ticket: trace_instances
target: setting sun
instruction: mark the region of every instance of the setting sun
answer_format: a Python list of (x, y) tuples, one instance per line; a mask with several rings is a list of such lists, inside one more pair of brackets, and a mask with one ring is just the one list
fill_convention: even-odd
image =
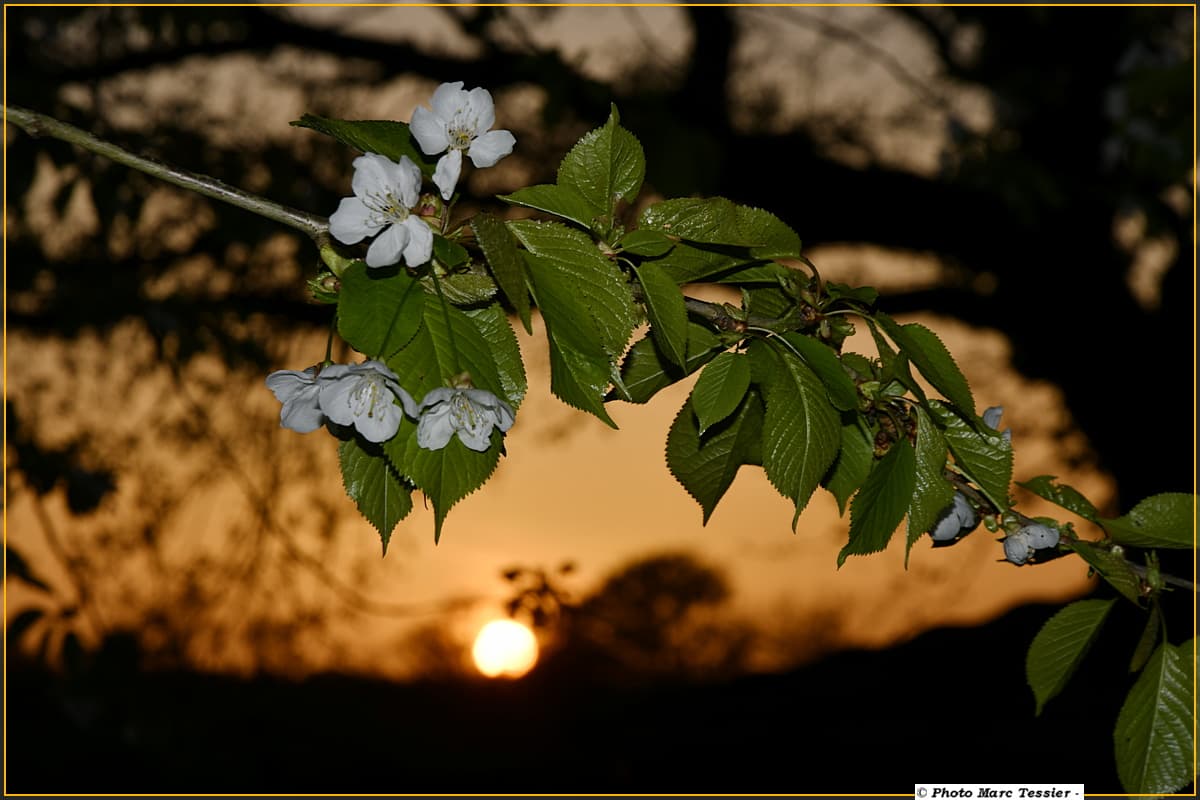
[(538, 660), (538, 645), (532, 631), (523, 624), (507, 619), (500, 619), (487, 623), (479, 632), (475, 640), (472, 652), (476, 666), (483, 675), (490, 678), (500, 677), (517, 678), (528, 672)]

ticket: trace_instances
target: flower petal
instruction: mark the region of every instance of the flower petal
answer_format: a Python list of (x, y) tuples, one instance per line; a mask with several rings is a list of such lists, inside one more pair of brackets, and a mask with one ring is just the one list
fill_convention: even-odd
[(395, 183), (397, 163), (391, 161), (384, 156), (374, 153), (367, 153), (353, 160), (354, 174), (352, 180), (352, 188), (356, 197), (364, 199), (373, 195), (384, 194), (391, 190)]
[(440, 403), (444, 403), (453, 396), (455, 390), (445, 387), (440, 387), (429, 391), (424, 397), (418, 409), (423, 412)]
[(441, 192), (443, 200), (449, 200), (453, 193), (461, 173), (462, 159), (462, 152), (454, 148), (440, 158), (435, 169), (433, 180)]
[(447, 404), (439, 408), (426, 411), (421, 417), (418, 423), (417, 436), (418, 445), (423, 448), (433, 450), (439, 450), (447, 445), (454, 432), (450, 417), (450, 408)]
[(515, 421), (515, 413), (510, 405), (503, 400), (499, 400), (496, 411), (496, 419), (497, 417), (496, 427), (503, 432), (507, 432), (511, 428)]
[(365, 261), (368, 267), (376, 268), (395, 264), (400, 260), (401, 254), (409, 239), (409, 232), (403, 224), (392, 224), (379, 236), (375, 240), (368, 249)]
[(309, 390), (309, 396), (302, 398), (296, 398), (284, 404), (281, 411), (281, 426), (302, 433), (308, 433), (319, 429), (324, 421), (324, 415), (319, 406), (317, 386), (311, 386)]
[(416, 206), (419, 198), (422, 177), (419, 167), (406, 156), (402, 156), (397, 166), (397, 181), (395, 187), (399, 199), (406, 209), (411, 209)]
[(339, 241), (345, 244), (356, 244), (366, 237), (377, 234), (383, 223), (373, 223), (372, 218), (372, 212), (356, 197), (341, 199), (337, 210), (329, 217), (329, 226), (330, 234)]
[(413, 112), (409, 128), (425, 155), (434, 155), (445, 151), (449, 146), (446, 122), (438, 118), (431, 112), (423, 107), (418, 107)]
[(277, 400), (282, 403), (288, 402), (308, 389), (314, 386), (314, 373), (311, 369), (302, 371), (290, 370), (281, 370), (273, 372), (266, 378), (266, 386), (274, 395)]
[(353, 376), (347, 376), (340, 379), (332, 379), (322, 383), (319, 393), (319, 404), (321, 409), (328, 418), (339, 425), (352, 425), (354, 421), (353, 404), (353, 395), (358, 386), (358, 379)]
[(467, 447), (472, 450), (479, 452), (484, 452), (490, 447), (490, 437), (492, 425), (489, 423), (485, 425), (478, 425), (473, 427), (459, 428), (457, 434), (460, 441)]
[(498, 428), (502, 431), (507, 431), (512, 425), (515, 420), (515, 413), (509, 404), (494, 394), (485, 390), (477, 389), (464, 389), (463, 391), (476, 406), (488, 409)]
[(494, 103), (490, 92), (482, 88), (475, 88), (466, 93), (466, 103), (470, 117), (475, 124), (474, 135), (478, 136), (491, 129), (495, 122)]
[(500, 159), (510, 154), (515, 144), (515, 137), (508, 130), (499, 130), (486, 133), (474, 140), (469, 149), (468, 153), (474, 166), (481, 168), (494, 166)]
[(400, 401), (405, 414), (415, 419), (419, 416), (418, 405), (412, 396), (402, 387), (394, 381), (387, 381), (388, 386)]
[(460, 81), (443, 83), (435, 90), (431, 98), (430, 104), (434, 115), (445, 123), (451, 121), (456, 113), (467, 106), (467, 92), (463, 91), (464, 82)]
[(391, 399), (393, 395), (389, 392), (384, 392), (382, 397), (373, 404), (369, 412), (357, 415), (354, 419), (354, 425), (367, 441), (378, 443), (387, 441), (396, 435), (403, 416), (401, 408)]
[(409, 234), (408, 243), (403, 252), (405, 262), (410, 266), (415, 267), (425, 264), (430, 260), (432, 253), (433, 233), (429, 226), (418, 217), (414, 215), (407, 218), (402, 224), (407, 230)]

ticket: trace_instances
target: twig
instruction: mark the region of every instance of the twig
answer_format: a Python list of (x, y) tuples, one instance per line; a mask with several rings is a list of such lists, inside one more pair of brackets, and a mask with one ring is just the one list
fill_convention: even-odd
[[(685, 310), (690, 314), (704, 320), (720, 330), (745, 332), (749, 327), (754, 327), (770, 329), (781, 324), (784, 320), (752, 314), (745, 315), (744, 320), (741, 314), (734, 315), (725, 304), (701, 300), (684, 295)], [(641, 285), (633, 282), (630, 286), (632, 295), (635, 301), (645, 303), (646, 297)]]
[(325, 218), (286, 206), (226, 184), (214, 178), (185, 170), (132, 153), (116, 145), (98, 138), (88, 132), (40, 113), (14, 106), (4, 106), (4, 121), (13, 123), (34, 137), (47, 136), (75, 144), (120, 164), (145, 173), (180, 187), (235, 206), (296, 229), (306, 234), (320, 245), (328, 240), (328, 223)]
[[(1166, 573), (1160, 571), (1159, 576), (1163, 583), (1188, 590), (1194, 593), (1196, 590), (1195, 584), (1185, 579)], [(1143, 579), (1147, 578), (1149, 571), (1146, 566), (1129, 562), (1126, 558), (1126, 562), (1131, 570)]]

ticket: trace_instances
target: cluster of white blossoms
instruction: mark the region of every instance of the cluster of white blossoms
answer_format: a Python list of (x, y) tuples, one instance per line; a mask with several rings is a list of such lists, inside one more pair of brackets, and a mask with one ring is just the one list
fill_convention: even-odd
[[(367, 153), (353, 161), (352, 197), (342, 199), (329, 220), (330, 235), (344, 244), (356, 244), (372, 236), (377, 237), (369, 248), (365, 260), (368, 267), (384, 267), (403, 261), (412, 268), (430, 261), (434, 232), (417, 212), (421, 186), (421, 172), (417, 165), (405, 155), (397, 163), (380, 154)], [(421, 106), (414, 111), (409, 130), (426, 156), (443, 154), (436, 165), (433, 180), (445, 201), (451, 198), (461, 174), (463, 152), (480, 168), (492, 166), (514, 149), (515, 137), (507, 130), (490, 130), (495, 121), (494, 104), (490, 92), (481, 88), (464, 91), (462, 82), (440, 84), (431, 99), (432, 111)]]
[[(268, 376), (265, 383), (282, 404), (281, 426), (306, 434), (329, 422), (353, 428), (367, 441), (378, 443), (394, 438), (405, 415), (417, 421), (419, 446), (433, 450), (443, 449), (456, 434), (465, 446), (481, 453), (489, 448), (493, 428), (506, 433), (515, 421), (512, 406), (488, 391), (474, 388), (465, 374), (453, 387), (431, 390), (419, 405), (400, 385), (396, 374), (381, 362), (372, 360), (359, 364), (328, 364), (303, 370), (279, 370)], [(405, 155), (397, 163), (380, 154), (368, 152), (353, 161), (352, 197), (343, 198), (329, 220), (329, 234), (349, 246), (375, 236), (364, 257), (367, 267), (378, 268), (402, 262), (415, 268), (431, 261), (435, 231), (425, 217), (428, 205), (439, 202), (429, 194), (422, 203), (420, 167)], [(516, 140), (508, 130), (490, 131), (496, 119), (491, 93), (479, 87), (465, 92), (462, 82), (440, 84), (431, 98), (431, 109), (416, 108), (408, 129), (425, 155), (441, 155), (432, 178), (444, 200), (451, 199), (461, 174), (464, 151), (476, 167), (490, 167), (512, 152)]]
[(455, 434), (467, 448), (480, 452), (488, 450), (493, 427), (507, 433), (516, 416), (510, 405), (490, 392), (469, 387), (465, 381), (452, 388), (433, 389), (419, 405), (399, 384), (397, 375), (380, 361), (367, 361), (360, 364), (329, 364), (319, 370), (314, 366), (302, 371), (280, 369), (267, 377), (266, 384), (281, 404), (281, 426), (302, 433), (314, 432), (327, 421), (353, 428), (368, 441), (381, 444), (395, 436), (405, 415), (418, 421), (417, 442), (423, 448), (437, 450), (446, 446)]

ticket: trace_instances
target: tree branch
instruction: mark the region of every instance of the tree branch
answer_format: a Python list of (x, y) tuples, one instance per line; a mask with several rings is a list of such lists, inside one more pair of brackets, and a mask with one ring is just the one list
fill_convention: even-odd
[(45, 115), (24, 108), (4, 106), (4, 120), (18, 126), (34, 137), (47, 136), (71, 143), (121, 164), (180, 187), (235, 206), (301, 231), (320, 245), (328, 242), (328, 223), (326, 218), (286, 206), (226, 184), (212, 177), (188, 171), (134, 154), (116, 145), (98, 138), (88, 132)]

